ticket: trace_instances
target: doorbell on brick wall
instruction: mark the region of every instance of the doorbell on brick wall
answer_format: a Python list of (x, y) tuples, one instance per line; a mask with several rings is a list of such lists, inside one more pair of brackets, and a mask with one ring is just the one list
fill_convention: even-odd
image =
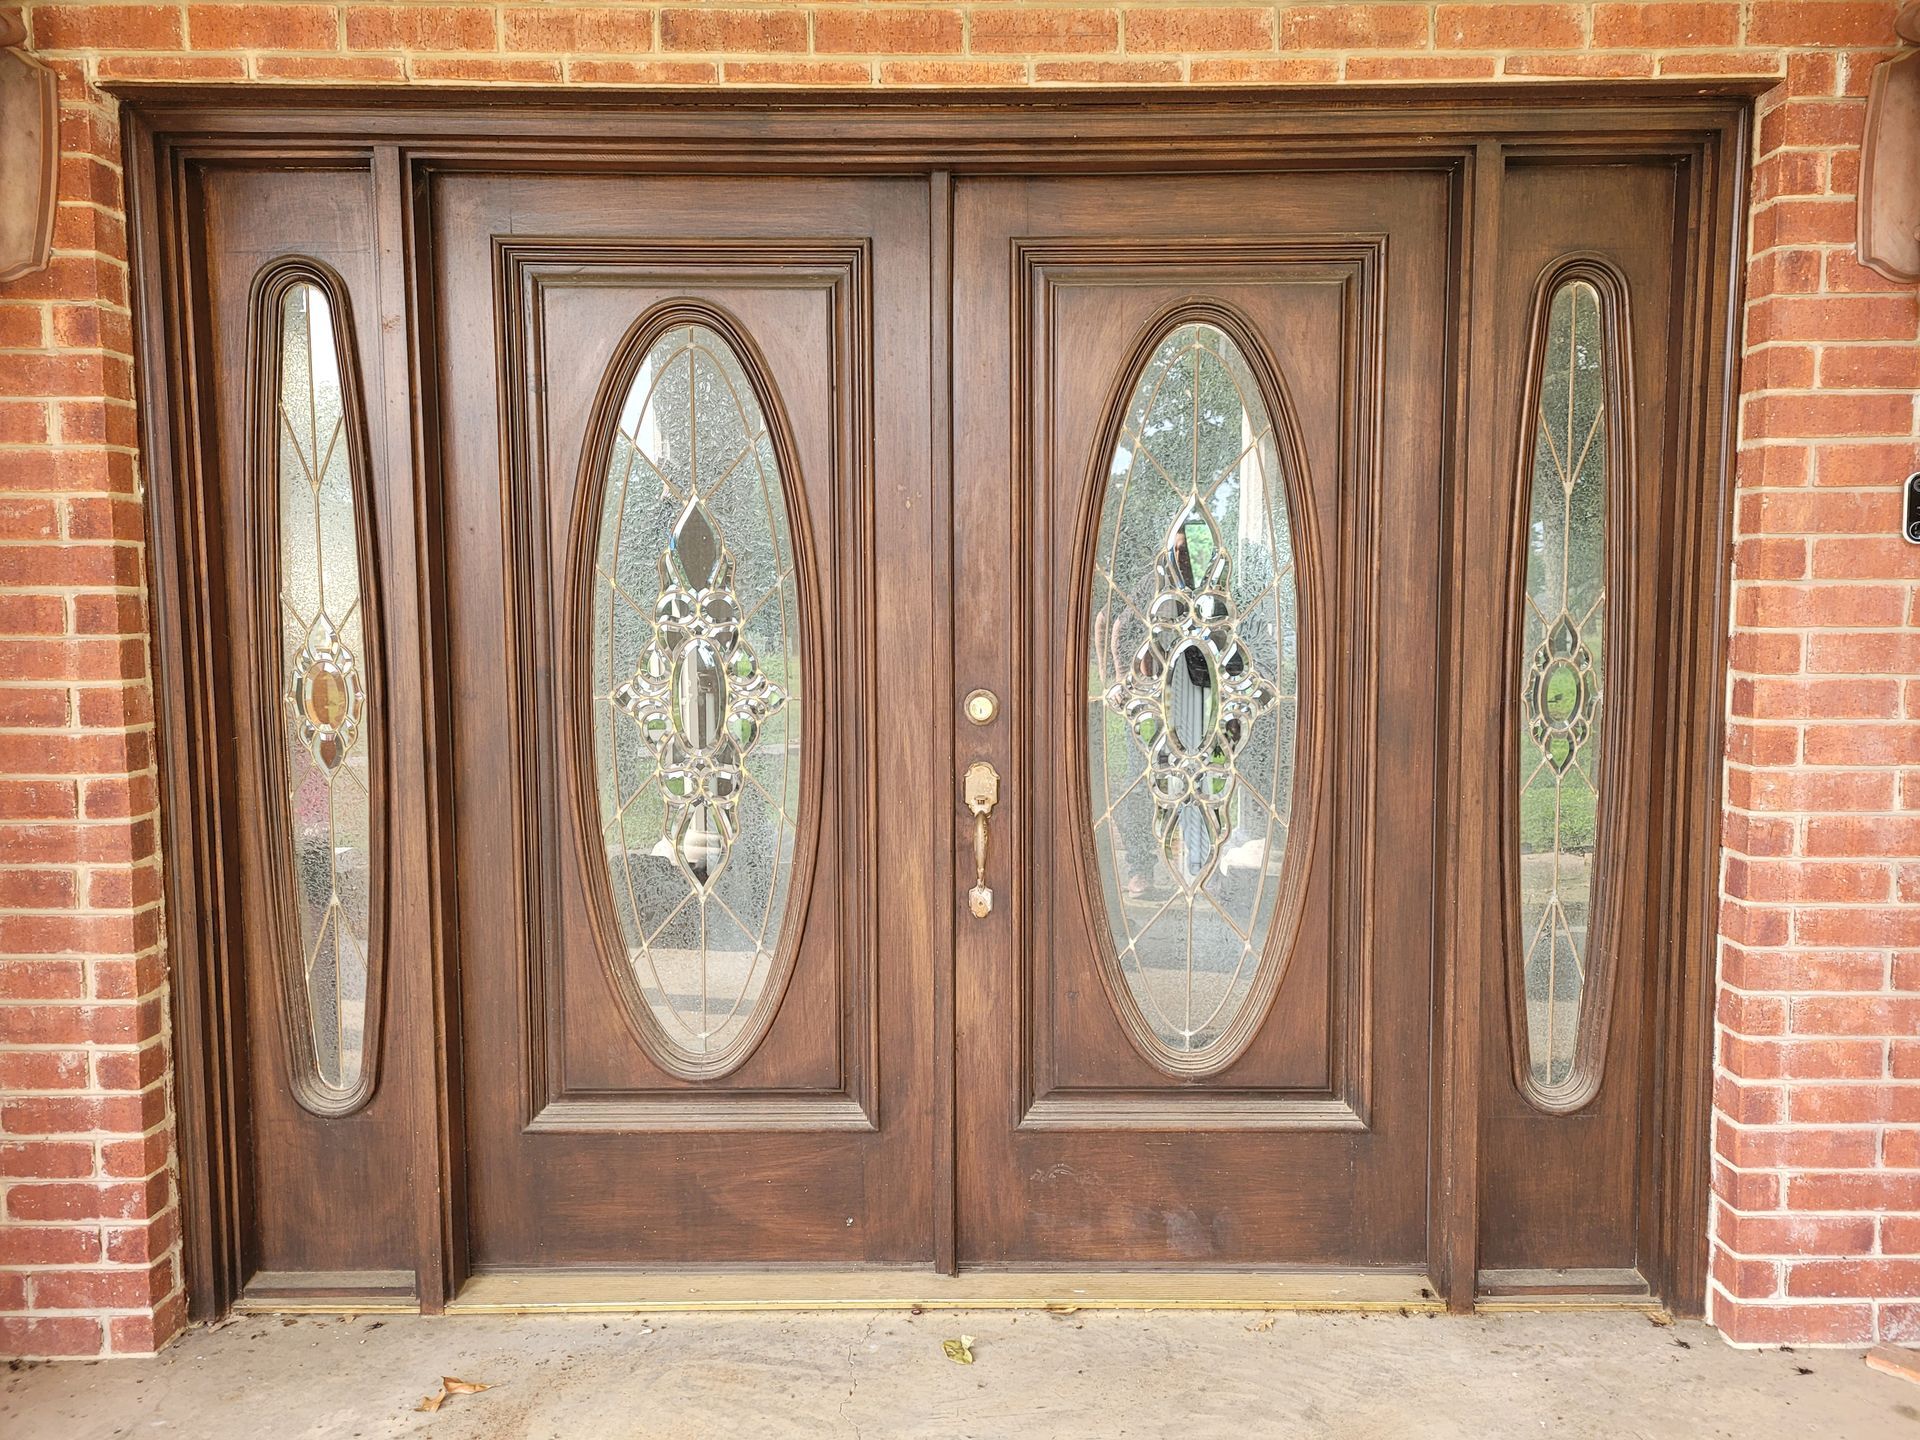
[(1904, 490), (1904, 510), (1903, 533), (1908, 542), (1920, 545), (1920, 472), (1916, 472), (1907, 478)]

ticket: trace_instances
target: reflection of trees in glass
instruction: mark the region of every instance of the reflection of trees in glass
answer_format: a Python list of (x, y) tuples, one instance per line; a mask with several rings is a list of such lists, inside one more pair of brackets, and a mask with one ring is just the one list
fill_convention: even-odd
[(1087, 683), (1094, 833), (1118, 965), (1140, 1017), (1169, 1052), (1192, 1054), (1217, 1043), (1247, 1004), (1272, 919), (1291, 826), (1297, 678), (1293, 553), (1284, 477), (1268, 406), (1245, 356), (1223, 329), (1189, 322), (1162, 337), (1136, 383), (1111, 452), (1095, 564)]
[(621, 406), (605, 479), (594, 570), (591, 689), (592, 741), (606, 877), (632, 980), (663, 1039), (683, 1063), (701, 1064), (751, 1042), (746, 1031), (769, 980), (787, 905), (798, 825), (801, 715), (795, 565), (780, 464), (758, 394), (740, 355), (719, 330), (697, 323), (673, 326), (644, 356)]
[(299, 964), (320, 1098), (330, 1105), (349, 1103), (367, 1082), (365, 1047), (373, 900), (371, 866), (373, 806), (368, 756), (377, 738), (363, 661), (367, 621), (361, 572), (359, 497), (347, 411), (361, 397), (349, 394), (333, 303), (321, 285), (305, 279), (289, 286), (279, 302), (277, 380), (272, 421), (278, 468), (277, 556), (283, 679), (281, 687), (284, 782), (295, 872), (289, 878), (301, 948)]
[(1517, 745), (1520, 779), (1520, 925), (1532, 1074), (1543, 1088), (1565, 1083), (1572, 1075), (1585, 990), (1597, 812), (1605, 649), (1609, 365), (1600, 296), (1593, 282), (1576, 278), (1560, 285), (1551, 296), (1534, 419)]

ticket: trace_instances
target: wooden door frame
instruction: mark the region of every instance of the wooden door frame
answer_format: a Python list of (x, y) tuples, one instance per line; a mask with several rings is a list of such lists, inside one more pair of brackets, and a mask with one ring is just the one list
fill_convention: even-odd
[[(1675, 359), (1673, 440), (1696, 503), (1673, 515), (1669, 686), (1675, 700), (1654, 891), (1665, 895), (1650, 972), (1653, 1065), (1641, 1130), (1643, 1268), (1656, 1293), (1681, 1314), (1704, 1309), (1733, 428), (1752, 100), (1770, 81), (1660, 82), (1124, 92), (485, 91), (130, 84), (107, 87), (126, 104), (124, 130), (147, 523), (177, 1115), (190, 1312), (198, 1319), (226, 1313), (242, 1288), (245, 1164), (233, 983), (230, 846), (211, 718), (206, 479), (214, 455), (204, 325), (191, 302), (203, 292), (195, 179), (203, 167), (253, 164), (366, 170), (375, 194), (379, 315), (363, 321), (391, 374), (413, 381), (368, 401), (388, 407), (392, 438), (376, 462), (414, 476), (415, 510), (406, 574), (422, 614), (433, 614), (442, 573), (425, 179), (438, 170), (532, 168), (631, 173), (862, 173), (923, 176), (931, 188), (935, 288), (948, 280), (951, 184), (965, 174), (1185, 168), (1352, 168), (1360, 164), (1445, 170), (1455, 195), (1450, 366), (1442, 673), (1456, 677), (1435, 718), (1446, 775), (1436, 808), (1438, 864), (1428, 1264), (1434, 1287), (1453, 1310), (1472, 1309), (1477, 1271), (1483, 957), (1502, 944), (1500, 859), (1482, 798), (1496, 791), (1499, 755), (1458, 752), (1468, 719), (1500, 704), (1507, 677), (1479, 622), (1502, 607), (1501, 577), (1467, 565), (1470, 536), (1501, 525), (1502, 485), (1461, 483), (1494, 467), (1493, 291), (1503, 168), (1511, 157), (1667, 159), (1685, 175), (1675, 257), (1685, 265)], [(399, 866), (396, 914), (427, 999), (416, 1026), (414, 1134), (419, 1307), (441, 1312), (467, 1280), (455, 917), (443, 874), (452, 852), (443, 673), (433, 633), (400, 635), (388, 659), (423, 757), (395, 800), (419, 837)], [(935, 856), (936, 922), (936, 1134), (953, 1135), (953, 857)], [(949, 301), (937, 293), (932, 312), (934, 491), (951, 486)], [(952, 1268), (952, 1150), (936, 1158), (936, 1255)], [(950, 653), (937, 662), (948, 722), (932, 742), (951, 750), (956, 711)], [(950, 595), (934, 623), (951, 637)]]

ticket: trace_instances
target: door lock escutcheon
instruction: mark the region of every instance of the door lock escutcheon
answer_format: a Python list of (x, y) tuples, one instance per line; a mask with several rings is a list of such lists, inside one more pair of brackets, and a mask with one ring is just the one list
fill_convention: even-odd
[(985, 883), (989, 841), (990, 815), (998, 801), (999, 777), (993, 766), (986, 761), (974, 761), (965, 773), (963, 792), (964, 803), (974, 818), (974, 837), (975, 883), (969, 893), (969, 906), (975, 918), (984, 918), (990, 914), (993, 904), (993, 892)]

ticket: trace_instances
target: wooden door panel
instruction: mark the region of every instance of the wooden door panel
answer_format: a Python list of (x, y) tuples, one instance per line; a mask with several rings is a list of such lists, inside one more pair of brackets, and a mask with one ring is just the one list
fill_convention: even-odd
[[(877, 867), (876, 855), (923, 856), (931, 849), (930, 817), (880, 799), (924, 790), (927, 748), (874, 743), (880, 732), (922, 726), (931, 709), (927, 407), (927, 209), (925, 187), (882, 182), (446, 177), (434, 193), (439, 332), (448, 481), (450, 612), (471, 1212), (476, 1263), (838, 1262), (924, 1258), (931, 1253), (931, 1139), (924, 1076), (930, 1063), (930, 917), (915, 866)], [(675, 1062), (618, 983), (618, 940), (596, 895), (594, 741), (580, 697), (601, 687), (583, 668), (598, 524), (597, 482), (640, 350), (690, 316), (727, 333), (778, 454), (798, 597), (802, 819), (765, 1027), (743, 1055), (711, 1074)]]
[[(1448, 183), (1438, 174), (983, 181), (963, 186), (956, 212), (956, 269), (974, 278), (956, 303), (956, 572), (964, 593), (1004, 595), (1004, 604), (957, 612), (956, 688), (986, 685), (1014, 698), (1003, 724), (963, 738), (956, 764), (988, 757), (1006, 778), (994, 839), (1007, 900), (982, 922), (962, 915), (958, 936), (960, 1253), (978, 1262), (1409, 1264), (1423, 1255), (1431, 1007), (1433, 809)], [(1188, 316), (1214, 316), (1252, 361), (1284, 453), (1301, 596), (1293, 912), (1276, 921), (1260, 963), (1278, 977), (1239, 1048), (1191, 1072), (1142, 1043), (1123, 1017), (1091, 847), (1088, 645), (1089, 534), (1102, 503), (1116, 416), (1151, 336)]]
[[(288, 922), (291, 848), (276, 844), (268, 816), (287, 803), (283, 759), (265, 740), (277, 737), (287, 679), (276, 607), (280, 581), (256, 541), (279, 496), (278, 450), (259, 443), (262, 427), (279, 424), (274, 413), (278, 309), (260, 302), (262, 278), (289, 264), (322, 267), (338, 282), (331, 297), (340, 333), (351, 346), (342, 393), (371, 440), (360, 459), (385, 456), (388, 414), (383, 406), (376, 257), (370, 242), (373, 180), (366, 171), (220, 168), (202, 175), (207, 333), (220, 385), (208, 387), (220, 438), (211, 525), (216, 555), (219, 760), (233, 804), (236, 929), (244, 937), (232, 1004), (241, 1026), (239, 1066), (245, 1134), (239, 1148), (248, 1221), (241, 1260), (242, 1282), (325, 1271), (339, 1288), (410, 1292), (409, 1121), (418, 1081), (414, 975), (382, 962), (412, 938), (396, 905), (386, 940), (375, 939), (371, 998), (386, 1001), (384, 1022), (365, 1036), (370, 1094), (349, 1113), (317, 1113), (299, 1094), (310, 1060), (292, 1043), (304, 1021), (289, 1015), (283, 969), (302, 964), (302, 937)], [(394, 576), (408, 502), (404, 479), (377, 460), (367, 463), (360, 520), (375, 560), (362, 579), (381, 601), (362, 647), (361, 667), (404, 632), (412, 611)], [(372, 806), (387, 808), (407, 781), (400, 739), (411, 719), (377, 671), (365, 744), (384, 751), (369, 788)], [(368, 892), (382, 906), (402, 888), (397, 846), (386, 846), (369, 865)]]
[[(1660, 559), (1674, 525), (1668, 507), (1686, 502), (1666, 478), (1680, 473), (1671, 432), (1676, 169), (1654, 164), (1515, 164), (1504, 179), (1498, 411), (1504, 418), (1495, 481), (1512, 490), (1511, 514), (1525, 504), (1528, 380), (1544, 358), (1530, 338), (1541, 283), (1571, 260), (1617, 278), (1621, 316), (1612, 361), (1627, 389), (1613, 423), (1615, 445), (1632, 448), (1617, 467), (1605, 521), (1610, 633), (1606, 636), (1606, 787), (1591, 852), (1600, 883), (1587, 960), (1607, 951), (1604, 972), (1596, 967), (1585, 1003), (1602, 1009), (1604, 1042), (1592, 1060), (1596, 1091), (1565, 1113), (1552, 1113), (1515, 1083), (1528, 1040), (1521, 1025), (1522, 957), (1530, 937), (1520, 934), (1515, 887), (1503, 894), (1508, 943), (1487, 970), (1484, 1045), (1486, 1163), (1481, 1228), (1482, 1270), (1631, 1270), (1646, 1249), (1642, 1233), (1643, 1123), (1654, 937), (1659, 920), (1645, 817), (1659, 812), (1663, 625)], [(1507, 862), (1517, 871), (1514, 830), (1519, 776), (1497, 819)], [(1512, 763), (1516, 711), (1501, 711), (1486, 742)], [(1508, 695), (1517, 696), (1527, 658), (1516, 644), (1508, 652)], [(1509, 585), (1523, 584), (1525, 568), (1516, 562)]]

